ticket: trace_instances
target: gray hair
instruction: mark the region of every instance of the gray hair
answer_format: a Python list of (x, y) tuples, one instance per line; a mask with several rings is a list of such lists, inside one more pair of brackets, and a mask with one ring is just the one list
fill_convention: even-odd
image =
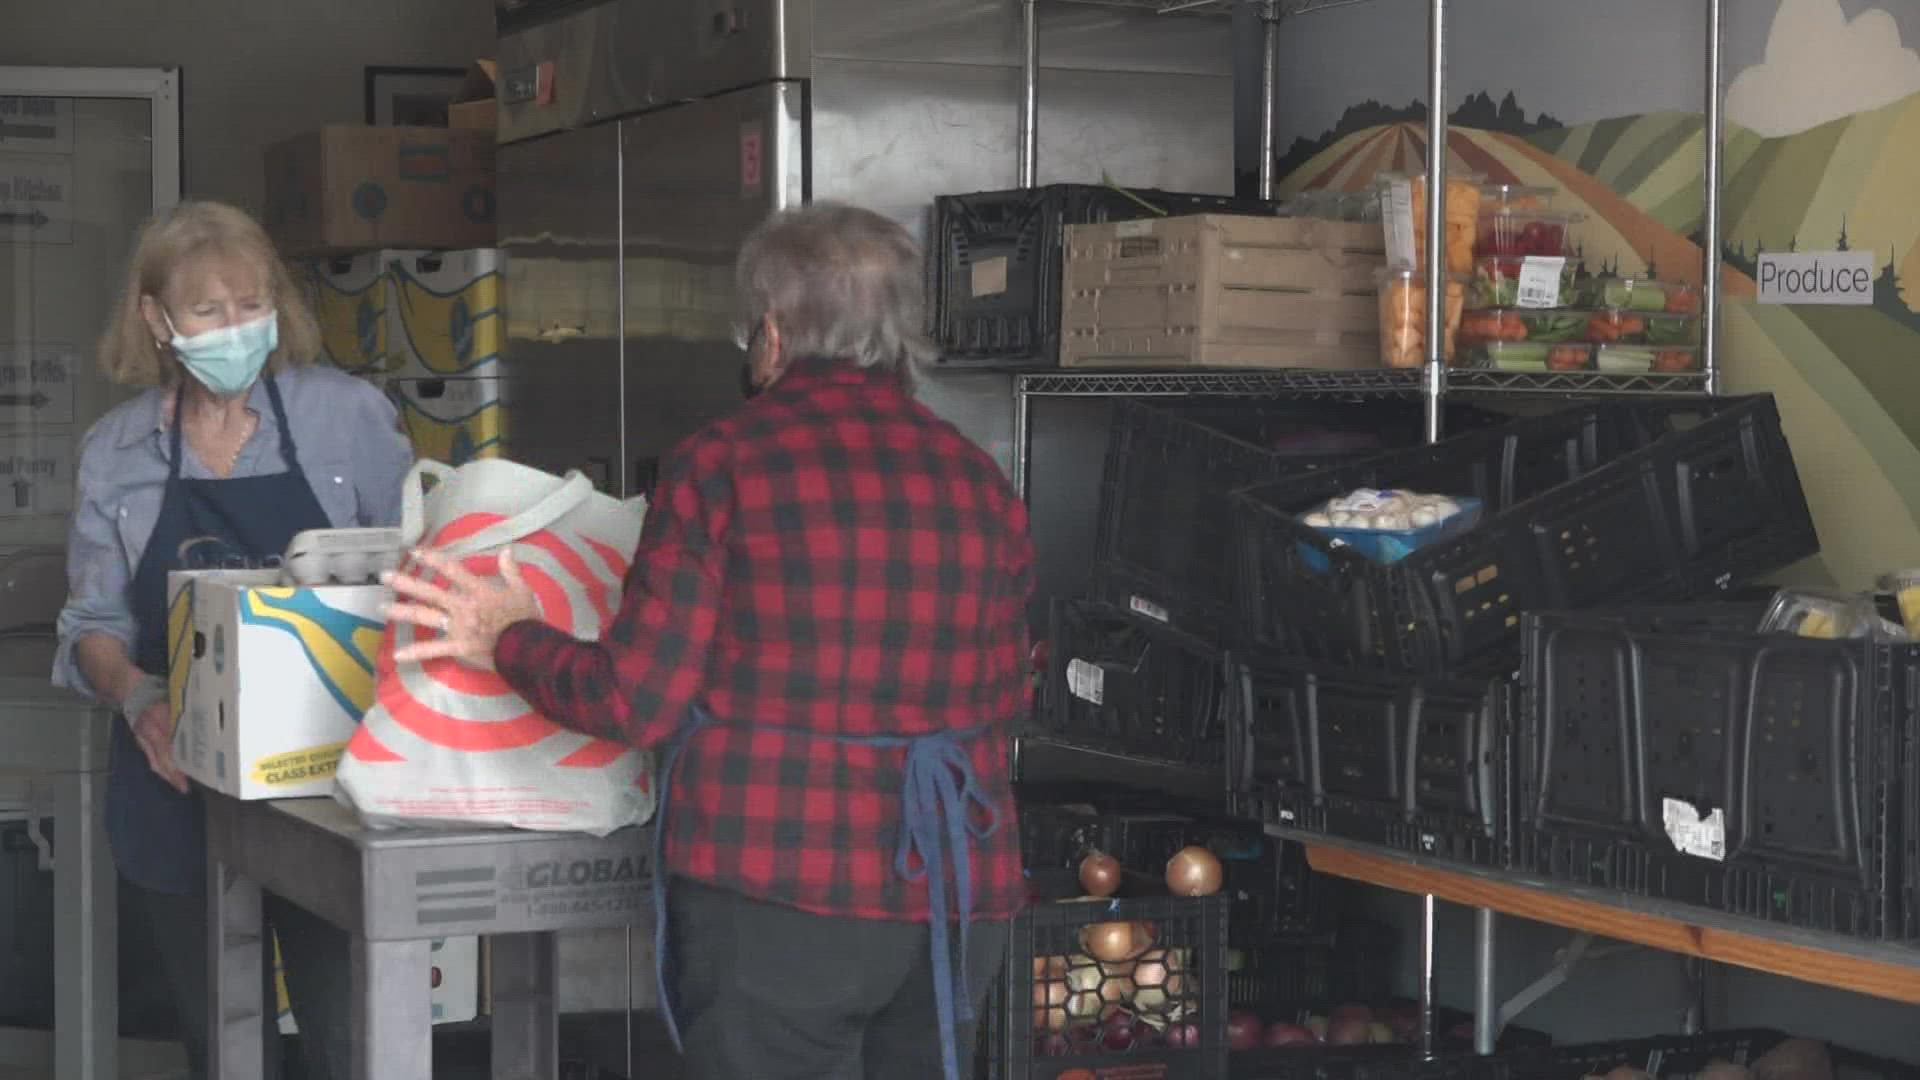
[(938, 352), (925, 333), (923, 270), (918, 249), (904, 227), (872, 211), (834, 203), (815, 203), (772, 215), (744, 242), (736, 266), (736, 283), (748, 329), (770, 314), (779, 330), (786, 355), (843, 360), (864, 369), (891, 371), (910, 378), (917, 366), (932, 362)]

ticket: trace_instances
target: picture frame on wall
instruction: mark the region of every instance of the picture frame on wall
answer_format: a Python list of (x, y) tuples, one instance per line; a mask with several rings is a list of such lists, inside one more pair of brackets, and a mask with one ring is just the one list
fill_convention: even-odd
[(368, 125), (445, 127), (448, 123), (448, 108), (461, 91), (467, 75), (466, 68), (396, 66), (369, 66), (364, 69), (365, 120)]

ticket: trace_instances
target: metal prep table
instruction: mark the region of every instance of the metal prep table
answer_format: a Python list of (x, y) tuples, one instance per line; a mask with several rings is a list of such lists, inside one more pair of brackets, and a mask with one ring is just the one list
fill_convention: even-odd
[(104, 796), (113, 710), (34, 678), (0, 677), (0, 771), (26, 780), (32, 814), (37, 820), (50, 808), (55, 827), (54, 886), (55, 1025), (53, 1055), (54, 1074), (64, 1080), (109, 1080), (118, 1077), (117, 880), (104, 829)]
[(558, 1072), (556, 931), (651, 926), (650, 828), (626, 829), (607, 837), (505, 830), (371, 830), (331, 798), (246, 803), (208, 792), (209, 893), (213, 898), (211, 1075), (219, 1080), (255, 1080), (262, 1057), (262, 965), (265, 961), (260, 897), (263, 887), (348, 931), (352, 938), (354, 1080), (431, 1080), (430, 940), (476, 934), (491, 938), (492, 1074), (497, 1080), (554, 1080)]

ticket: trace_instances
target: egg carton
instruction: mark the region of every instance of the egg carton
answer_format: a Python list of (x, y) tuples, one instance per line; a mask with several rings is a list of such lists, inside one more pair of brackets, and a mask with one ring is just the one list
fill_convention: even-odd
[(311, 529), (298, 533), (290, 543), (281, 562), (283, 584), (310, 587), (330, 584), (355, 585), (376, 583), (384, 572), (399, 569), (405, 550), (399, 530), (394, 528)]

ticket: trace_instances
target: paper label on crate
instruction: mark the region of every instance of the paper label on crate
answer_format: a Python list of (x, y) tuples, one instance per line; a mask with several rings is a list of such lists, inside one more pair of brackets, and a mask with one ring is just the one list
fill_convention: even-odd
[(1094, 664), (1077, 658), (1070, 661), (1067, 667), (1068, 688), (1072, 695), (1097, 705), (1104, 705), (1104, 669)]
[(1715, 861), (1725, 861), (1725, 813), (1717, 807), (1702, 817), (1689, 802), (1663, 797), (1663, 819), (1666, 832), (1676, 849), (1682, 853)]
[(1412, 188), (1409, 179), (1401, 178), (1389, 182), (1381, 209), (1388, 261), (1391, 266), (1416, 267), (1416, 247), (1412, 206)]
[(1129, 596), (1129, 608), (1133, 612), (1162, 623), (1170, 623), (1170, 613), (1163, 607), (1145, 598), (1138, 596)]
[(1518, 277), (1516, 306), (1525, 309), (1550, 309), (1560, 307), (1560, 286), (1566, 262), (1565, 257), (1528, 256), (1523, 259)]
[(302, 784), (335, 775), (346, 745), (342, 742), (273, 755), (256, 761), (252, 768), (251, 781), (271, 787)]
[(975, 298), (1005, 294), (1007, 290), (1009, 259), (1003, 256), (980, 260), (971, 266), (970, 297)]
[(1150, 219), (1139, 219), (1120, 222), (1115, 225), (1115, 235), (1117, 239), (1129, 239), (1152, 236), (1154, 231), (1154, 222)]

